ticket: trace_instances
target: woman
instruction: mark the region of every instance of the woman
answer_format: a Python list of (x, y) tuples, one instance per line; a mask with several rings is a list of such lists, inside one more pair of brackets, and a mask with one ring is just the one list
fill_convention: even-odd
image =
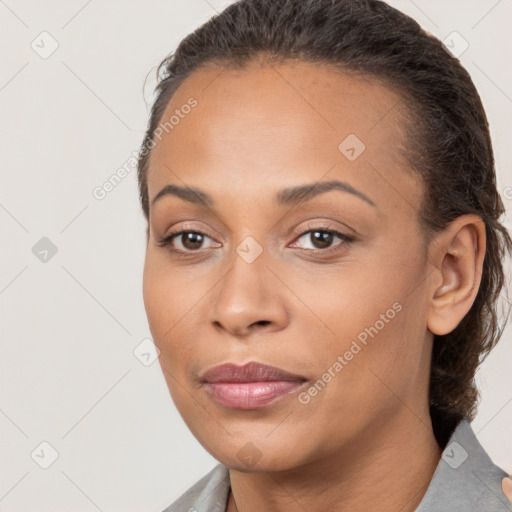
[(473, 379), (479, 363), (500, 339), (496, 301), (504, 282), (503, 259), (512, 242), (500, 219), (504, 210), (496, 185), (493, 155), (486, 117), (478, 94), (467, 72), (439, 41), (423, 32), (415, 21), (377, 0), (240, 0), (190, 34), (160, 66), (161, 77), (139, 160), (140, 201), (148, 223), (143, 293), (148, 320), (171, 396), (189, 429), (219, 464), (166, 511), (278, 511), (359, 510), (400, 511), (508, 510), (506, 473), (489, 459), (470, 427), (478, 396)]

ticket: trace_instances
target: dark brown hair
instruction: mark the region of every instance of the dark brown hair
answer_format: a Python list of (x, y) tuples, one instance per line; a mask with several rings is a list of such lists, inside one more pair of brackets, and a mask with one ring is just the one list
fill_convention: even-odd
[(147, 177), (150, 149), (154, 144), (154, 136), (168, 102), (182, 82), (194, 71), (210, 63), (237, 69), (262, 54), (273, 60), (300, 59), (305, 62), (330, 64), (347, 71), (378, 80), (400, 92), (409, 115), (408, 139), (404, 153), (424, 187), (423, 203), (418, 210), (426, 241), (457, 217), (469, 213), (477, 214), (485, 223), (487, 246), (480, 287), (472, 307), (454, 331), (444, 336), (434, 336), (430, 385), (430, 410), (436, 437), (442, 446), (461, 418), (473, 420), (479, 395), (473, 379), (478, 366), (502, 335), (496, 305), (504, 282), (503, 260), (506, 250), (512, 251), (512, 241), (507, 230), (499, 221), (504, 209), (496, 184), (493, 153), (486, 116), (478, 93), (468, 73), (439, 40), (423, 31), (416, 21), (381, 1), (375, 0), (241, 0), (229, 6), (182, 40), (177, 49), (160, 64), (157, 73), (159, 81), (148, 127), (139, 156), (138, 173), (141, 205), (145, 216), (149, 220)]

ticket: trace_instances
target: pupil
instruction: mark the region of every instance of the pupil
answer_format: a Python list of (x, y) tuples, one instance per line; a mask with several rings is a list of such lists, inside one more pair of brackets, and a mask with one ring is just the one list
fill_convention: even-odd
[(314, 238), (314, 245), (315, 245), (319, 243), (320, 244), (320, 248), (324, 248), (329, 246), (332, 241), (333, 234), (331, 233), (319, 231), (313, 231), (312, 234)]

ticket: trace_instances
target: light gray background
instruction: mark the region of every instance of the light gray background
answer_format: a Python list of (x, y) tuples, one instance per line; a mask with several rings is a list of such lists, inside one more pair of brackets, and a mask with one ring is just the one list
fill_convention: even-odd
[[(172, 404), (158, 362), (146, 367), (132, 354), (136, 346), (150, 335), (142, 301), (142, 275), (145, 225), (138, 201), (135, 169), (101, 202), (91, 194), (137, 151), (146, 126), (154, 81), (153, 72), (143, 93), (145, 77), (184, 36), (230, 2), (209, 0), (123, 1), (52, 0), (47, 2), (0, 0), (0, 74), (1, 136), (0, 230), (2, 235), (0, 277), (1, 332), (0, 430), (2, 453), (0, 460), (0, 511), (160, 511), (217, 463), (191, 435)], [(481, 94), (490, 122), (497, 162), (498, 179), (509, 213), (512, 207), (512, 187), (510, 130), (512, 106), (512, 36), (509, 28), (512, 11), (511, 0), (394, 0), (389, 3), (417, 19), (424, 28), (443, 39), (456, 30), (470, 45), (461, 57)], [(512, 473), (512, 375), (511, 326), (478, 375), (483, 400), (473, 428), (496, 463)], [(32, 247), (43, 237), (48, 237), (59, 250), (46, 264), (33, 255)], [(49, 58), (42, 58), (30, 45), (49, 50), (51, 41), (42, 32), (48, 31), (60, 46)], [(58, 459), (46, 470), (37, 465), (52, 455), (40, 442), (48, 442), (58, 453)]]

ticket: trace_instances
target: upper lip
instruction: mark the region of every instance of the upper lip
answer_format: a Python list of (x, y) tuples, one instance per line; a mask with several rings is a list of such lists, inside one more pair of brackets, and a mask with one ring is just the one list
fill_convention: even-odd
[(203, 373), (201, 377), (201, 382), (215, 383), (224, 382), (231, 382), (235, 383), (250, 382), (275, 381), (306, 381), (305, 377), (291, 373), (277, 367), (264, 364), (253, 361), (240, 366), (232, 363), (222, 364), (214, 367)]

